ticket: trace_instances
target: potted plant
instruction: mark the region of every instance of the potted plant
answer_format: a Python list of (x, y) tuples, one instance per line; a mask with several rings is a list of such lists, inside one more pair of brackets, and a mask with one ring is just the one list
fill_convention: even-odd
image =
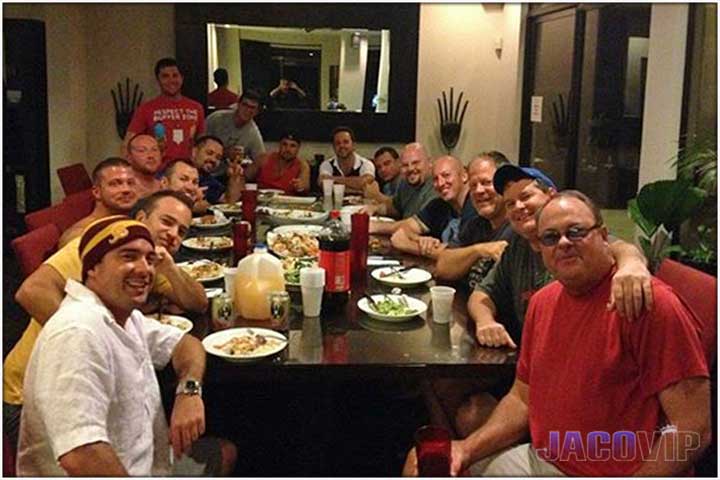
[(681, 224), (692, 217), (701, 207), (707, 194), (704, 190), (696, 187), (686, 179), (681, 178), (677, 180), (661, 180), (645, 185), (640, 191), (635, 199), (630, 200), (628, 207), (629, 214), (642, 233), (639, 237), (639, 243), (650, 265), (651, 271), (655, 271), (663, 259), (673, 253), (681, 254), (685, 252), (682, 246), (672, 244), (673, 232), (677, 231)]

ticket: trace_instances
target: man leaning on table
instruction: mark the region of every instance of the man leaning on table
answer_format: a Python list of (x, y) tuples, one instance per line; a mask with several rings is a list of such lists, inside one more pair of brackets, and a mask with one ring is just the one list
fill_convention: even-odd
[[(514, 234), (499, 260), (471, 294), (468, 303), (468, 312), (475, 323), (477, 340), (481, 346), (516, 348), (520, 343), (528, 303), (533, 294), (552, 280), (552, 276), (542, 261), (535, 214), (557, 194), (556, 189), (551, 179), (541, 171), (533, 168), (504, 165), (497, 170), (493, 178), (494, 189), (503, 196), (505, 206)], [(612, 288), (606, 301), (609, 308), (616, 309), (620, 315), (631, 320), (639, 316), (643, 309), (652, 310), (652, 297), (651, 278), (643, 256), (636, 247), (623, 241), (611, 239), (609, 247), (618, 267), (612, 274)], [(458, 410), (455, 422), (460, 430), (465, 432), (474, 430), (485, 421), (489, 397), (483, 393), (469, 398)]]
[[(64, 287), (68, 279), (80, 281), (82, 266), (78, 247), (81, 237), (77, 237), (49, 258), (22, 283), (15, 296), (16, 300), (32, 317), (22, 336), (5, 359), (3, 367), (3, 417), (4, 431), (16, 444), (19, 418), (23, 403), (23, 383), (25, 371), (32, 348), (44, 324), (58, 309), (65, 295)], [(175, 264), (172, 257), (178, 250), (181, 242), (188, 230), (191, 218), (189, 201), (184, 194), (168, 191), (160, 191), (139, 201), (133, 209), (133, 216), (147, 226), (152, 234), (158, 258), (152, 296), (152, 304), (145, 305), (146, 311), (151, 311), (164, 298), (182, 311), (193, 312), (204, 312), (209, 304), (203, 287)]]
[(416, 255), (420, 255), (435, 259), (450, 244), (457, 244), (459, 232), (469, 221), (478, 216), (470, 198), (467, 173), (462, 163), (457, 159), (451, 156), (444, 156), (437, 159), (433, 165), (433, 186), (439, 197), (430, 201), (418, 213), (408, 220), (392, 235), (391, 240), (393, 247), (401, 251)]
[[(20, 476), (162, 475), (170, 473), (168, 437), (176, 456), (181, 457), (205, 431), (205, 417), (200, 385), (205, 369), (205, 352), (199, 341), (175, 328), (147, 318), (138, 310), (146, 301), (152, 287), (158, 258), (150, 231), (141, 223), (124, 216), (112, 216), (93, 223), (83, 233), (78, 247), (82, 266), (81, 283), (70, 278), (65, 287), (66, 297), (40, 333), (30, 358), (26, 375), (26, 403), (22, 416), (17, 465)], [(171, 360), (180, 381), (168, 431), (154, 368), (162, 368)], [(218, 443), (206, 442), (204, 448), (215, 450), (212, 456), (219, 471), (220, 447)]]
[(396, 192), (391, 197), (383, 196), (379, 204), (365, 206), (364, 210), (370, 215), (388, 215), (399, 220), (392, 222), (382, 222), (371, 219), (370, 226), (370, 233), (385, 235), (390, 235), (394, 233), (406, 223), (430, 201), (437, 197), (437, 193), (433, 187), (432, 168), (432, 162), (425, 148), (422, 144), (415, 142), (405, 146), (400, 155), (401, 171), (401, 179)]
[[(685, 476), (711, 440), (710, 389), (708, 370), (699, 334), (700, 322), (667, 285), (653, 278), (654, 304), (652, 315), (645, 311), (636, 322), (629, 322), (606, 307), (616, 266), (601, 213), (586, 196), (576, 191), (563, 191), (544, 204), (534, 216), (537, 223), (537, 244), (545, 266), (557, 280), (540, 289), (529, 302), (515, 384), (494, 410), (486, 424), (461, 441), (452, 442), (451, 474), (469, 473), (486, 476)], [(409, 455), (405, 474), (416, 474), (414, 454)], [(517, 444), (530, 435), (530, 443)]]
[(362, 193), (365, 185), (373, 181), (375, 176), (375, 166), (371, 161), (357, 154), (354, 143), (355, 138), (354, 132), (349, 127), (341, 126), (334, 129), (332, 133), (332, 138), (335, 157), (326, 160), (319, 166), (318, 185), (322, 186), (323, 180), (331, 179), (337, 184), (342, 184), (346, 186), (347, 191)]
[(192, 159), (199, 172), (199, 185), (205, 189), (205, 199), (212, 204), (220, 202), (233, 203), (238, 201), (245, 186), (245, 174), (238, 158), (230, 160), (226, 170), (227, 176), (227, 184), (225, 185), (216, 177), (211, 174), (223, 162), (224, 148), (221, 138), (210, 135), (206, 135), (197, 139), (192, 150)]

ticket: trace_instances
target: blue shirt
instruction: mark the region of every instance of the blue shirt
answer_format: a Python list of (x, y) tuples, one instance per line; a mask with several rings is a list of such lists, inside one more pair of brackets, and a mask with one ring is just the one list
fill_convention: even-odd
[(209, 174), (200, 171), (199, 182), (200, 187), (207, 187), (205, 194), (205, 198), (210, 204), (218, 203), (220, 198), (225, 191), (225, 186), (215, 177)]
[(450, 204), (440, 198), (436, 198), (429, 202), (414, 218), (419, 221), (426, 231), (426, 235), (439, 239), (444, 243), (454, 246), (459, 244), (459, 233), (462, 226), (478, 216), (477, 212), (472, 203), (469, 191), (464, 202), (461, 212), (458, 214)]

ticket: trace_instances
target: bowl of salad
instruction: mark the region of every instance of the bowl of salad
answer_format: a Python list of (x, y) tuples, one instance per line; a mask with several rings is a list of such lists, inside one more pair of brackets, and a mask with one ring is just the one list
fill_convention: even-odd
[(358, 308), (372, 318), (379, 320), (393, 322), (401, 322), (409, 320), (421, 315), (427, 311), (427, 305), (421, 300), (402, 294), (375, 294), (370, 296), (373, 301), (371, 302), (367, 296), (360, 299), (357, 304)]

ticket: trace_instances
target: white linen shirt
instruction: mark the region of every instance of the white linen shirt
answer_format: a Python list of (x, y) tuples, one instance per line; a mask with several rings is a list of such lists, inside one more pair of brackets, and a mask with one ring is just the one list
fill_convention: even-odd
[[(355, 153), (354, 154), (354, 159), (353, 170), (358, 170), (358, 176), (367, 175), (375, 176), (375, 166), (372, 161)], [(336, 156), (329, 159), (322, 162), (319, 168), (319, 174), (325, 174), (331, 176), (336, 176), (333, 169), (333, 165), (342, 176), (346, 176), (340, 167)]]
[(183, 334), (180, 330), (147, 318), (137, 310), (133, 311), (122, 328), (94, 292), (74, 280), (68, 280), (65, 288), (66, 296), (59, 309), (48, 321), (40, 333), (29, 361), (24, 383), (25, 403), (22, 413), (17, 465), (19, 476), (63, 476), (68, 474), (59, 466), (59, 457), (82, 445), (98, 442), (109, 443), (131, 476), (165, 475), (169, 473), (169, 450), (168, 427), (162, 405), (155, 369), (166, 365)]

